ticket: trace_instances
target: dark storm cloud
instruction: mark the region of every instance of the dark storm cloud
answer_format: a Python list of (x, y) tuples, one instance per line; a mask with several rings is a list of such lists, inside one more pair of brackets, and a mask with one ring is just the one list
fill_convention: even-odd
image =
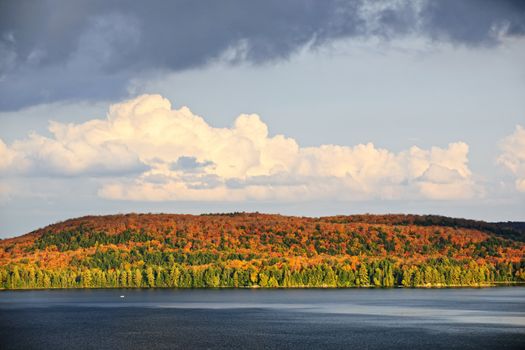
[(524, 35), (525, 14), (524, 1), (452, 0), (427, 1), (420, 6), (411, 1), (393, 1), (337, 0), (201, 1), (14, 1), (0, 0), (0, 110), (15, 109), (39, 103), (76, 99), (113, 99), (124, 95), (131, 79), (157, 71), (176, 71), (205, 65), (228, 52), (228, 60), (233, 64), (240, 61), (258, 63), (284, 59), (307, 45), (315, 47), (338, 38), (364, 37), (375, 35), (386, 39), (410, 33), (417, 33), (435, 40), (444, 40), (467, 45), (497, 44), (498, 35)]
[(481, 44), (493, 44), (498, 42), (498, 34), (514, 36), (521, 36), (525, 34), (525, 1), (519, 0), (500, 1), (496, 0), (437, 0), (428, 2), (420, 14), (422, 21), (422, 29), (426, 34), (435, 39), (443, 39), (461, 43), (476, 45)]

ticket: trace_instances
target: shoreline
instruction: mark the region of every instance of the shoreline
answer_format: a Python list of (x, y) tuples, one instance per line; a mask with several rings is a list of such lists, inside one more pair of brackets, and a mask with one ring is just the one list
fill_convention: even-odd
[(263, 287), (257, 286), (235, 287), (162, 287), (92, 287), (62, 288), (58, 287), (52, 288), (26, 288), (10, 289), (0, 288), (0, 292), (19, 291), (34, 291), (57, 290), (120, 290), (173, 290), (346, 290), (376, 290), (399, 289), (425, 290), (436, 289), (485, 289), (507, 287), (525, 287), (525, 282), (494, 282), (489, 284), (471, 285), (441, 285), (406, 287), (401, 285), (389, 287), (361, 286), (346, 287), (324, 286), (320, 286), (310, 287), (306, 286), (288, 287)]

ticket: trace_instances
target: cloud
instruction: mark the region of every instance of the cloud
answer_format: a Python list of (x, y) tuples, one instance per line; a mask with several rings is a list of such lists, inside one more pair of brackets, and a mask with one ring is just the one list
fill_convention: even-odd
[(506, 168), (516, 177), (515, 184), (517, 190), (521, 192), (525, 192), (525, 130), (521, 125), (517, 125), (514, 133), (504, 138), (500, 143), (500, 148), (502, 152), (498, 159), (498, 163)]
[(14, 152), (8, 148), (6, 144), (0, 139), (0, 170), (5, 169), (6, 169), (12, 166), (14, 156)]
[(125, 144), (118, 140), (112, 139), (111, 135), (112, 131), (108, 129), (106, 123), (100, 120), (93, 120), (87, 123), (76, 125), (51, 122), (49, 128), (53, 137), (49, 138), (35, 133), (30, 134), (27, 139), (14, 141), (9, 147), (0, 139), (0, 171), (8, 175), (22, 174), (36, 176), (71, 176), (82, 175), (99, 176), (118, 175), (145, 171), (147, 167)]
[(425, 33), (434, 39), (451, 41), (457, 43), (468, 43), (472, 44), (495, 43), (505, 36), (523, 36), (525, 32), (525, 3), (520, 0), (501, 1), (481, 0), (436, 0), (426, 2), (420, 14), (421, 26)]
[(171, 200), (201, 200), (212, 201), (329, 199), (354, 200), (379, 198), (394, 199), (408, 198), (461, 199), (474, 197), (479, 194), (479, 188), (473, 181), (468, 165), (468, 145), (462, 142), (451, 143), (445, 148), (433, 147), (427, 150), (413, 146), (408, 150), (397, 153), (376, 147), (371, 143), (352, 146), (324, 145), (317, 147), (302, 147), (292, 138), (281, 135), (270, 135), (266, 124), (256, 114), (241, 114), (230, 128), (215, 128), (185, 107), (174, 110), (168, 100), (159, 95), (143, 95), (111, 106), (106, 119), (95, 119), (79, 124), (64, 124), (52, 122), (50, 126), (51, 138), (35, 134), (7, 145), (0, 140), (0, 170), (6, 176), (87, 176), (100, 178), (99, 195), (107, 199), (160, 201)]
[(179, 71), (202, 66), (222, 59), (232, 64), (247, 62), (258, 64), (286, 59), (303, 48), (315, 48), (340, 39), (365, 38), (377, 37), (386, 40), (407, 35), (421, 36), (429, 39), (473, 46), (497, 44), (502, 38), (525, 35), (525, 9), (522, 1), (426, 0), (420, 1), (398, 0), (369, 1), (365, 0), (286, 1), (272, 0), (256, 2), (238, 0), (220, 1), (146, 1), (126, 2), (101, 0), (67, 2), (46, 0), (31, 4), (21, 1), (0, 1), (0, 110), (11, 110), (42, 103), (75, 99), (112, 100), (126, 96), (131, 81), (162, 71)]
[(195, 157), (188, 157), (182, 156), (184, 157), (179, 157), (179, 159), (171, 166), (171, 170), (175, 171), (180, 170), (188, 172), (198, 171), (203, 168), (209, 166), (213, 165), (213, 163), (209, 161), (203, 162), (201, 162), (197, 161)]
[[(471, 198), (475, 196), (476, 187), (472, 185), (471, 179), (467, 176), (461, 175), (460, 170), (451, 168), (436, 164), (432, 164), (418, 179), (417, 184), (422, 194), (426, 197), (434, 199), (446, 199), (450, 198), (463, 199)], [(466, 144), (455, 144), (454, 147), (458, 147), (465, 150), (465, 152), (459, 151), (460, 152), (455, 154), (461, 157), (466, 157), (466, 152), (468, 148)]]

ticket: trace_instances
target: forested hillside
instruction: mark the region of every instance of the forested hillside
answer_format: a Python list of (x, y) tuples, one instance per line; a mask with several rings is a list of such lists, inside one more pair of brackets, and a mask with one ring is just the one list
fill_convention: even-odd
[(512, 223), (497, 224), (435, 216), (399, 215), (363, 215), (314, 218), (247, 213), (199, 215), (139, 214), (82, 217), (55, 224), (19, 237), (0, 241), (0, 288), (9, 289), (40, 288), (147, 287), (177, 287), (181, 288), (204, 287), (390, 287), (471, 286), (488, 285), (500, 282), (525, 282), (525, 249), (523, 225)]

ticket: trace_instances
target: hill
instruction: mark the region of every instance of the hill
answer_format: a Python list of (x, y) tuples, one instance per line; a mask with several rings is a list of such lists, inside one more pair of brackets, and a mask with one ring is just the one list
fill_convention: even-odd
[(0, 287), (5, 289), (28, 288), (157, 287), (378, 287), (404, 286), (409, 287), (484, 285), (500, 282), (525, 282), (524, 223), (493, 223), (436, 216), (402, 215), (361, 215), (312, 218), (250, 213), (230, 213), (226, 214), (181, 215), (171, 214), (136, 214), (82, 217), (47, 226), (22, 236), (0, 241)]

